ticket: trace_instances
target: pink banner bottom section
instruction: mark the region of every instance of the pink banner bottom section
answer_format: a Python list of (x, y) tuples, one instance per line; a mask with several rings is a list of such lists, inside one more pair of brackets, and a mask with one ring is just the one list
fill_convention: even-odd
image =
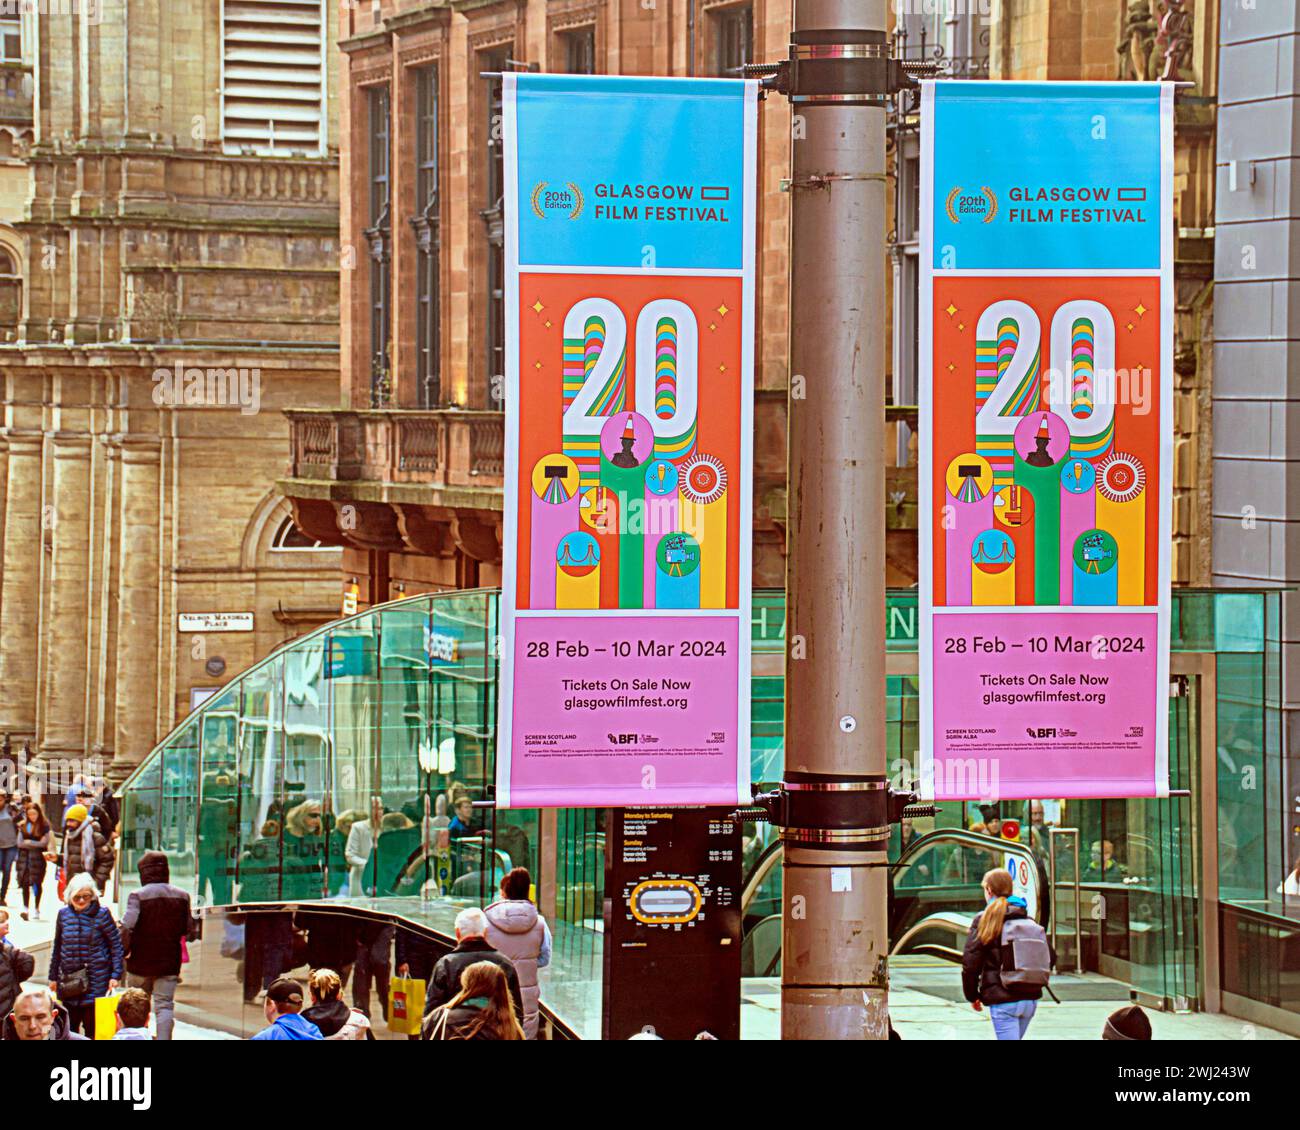
[(1161, 641), (1156, 613), (1088, 612), (936, 613), (933, 618), (933, 794), (938, 800), (1116, 797), (1156, 796), (1156, 709), (1167, 700), (1167, 689), (1157, 686)]
[(737, 613), (708, 616), (534, 616), (516, 618), (510, 802), (513, 807), (584, 807), (739, 803), (736, 762), (739, 755), (738, 702), (741, 621)]

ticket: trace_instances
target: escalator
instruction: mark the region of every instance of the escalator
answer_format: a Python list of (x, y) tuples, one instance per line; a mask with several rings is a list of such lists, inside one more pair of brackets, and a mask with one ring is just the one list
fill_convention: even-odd
[[(1023, 844), (957, 829), (940, 829), (913, 840), (891, 866), (889, 925), (890, 955), (925, 954), (959, 962), (970, 924), (985, 906), (981, 880), (987, 871), (1003, 867), (1012, 872), (1015, 893), (1026, 899), (1031, 916), (1046, 926), (1048, 908), (1043, 874), (1031, 850)], [(782, 844), (776, 840), (765, 847), (748, 870), (742, 894), (742, 975), (746, 977), (776, 977), (781, 970), (781, 882)]]

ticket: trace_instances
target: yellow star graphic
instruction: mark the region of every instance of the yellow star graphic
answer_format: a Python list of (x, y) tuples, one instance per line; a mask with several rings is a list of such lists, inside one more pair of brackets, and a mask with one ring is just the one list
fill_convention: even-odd
[(542, 364), (539, 362), (535, 362), (534, 366), (536, 370), (540, 370), (542, 368)]
[(1139, 302), (1139, 305), (1135, 308), (1135, 312), (1141, 317), (1145, 314), (1146, 310), (1145, 306)]
[(1130, 322), (1125, 325), (1128, 331), (1133, 331), (1135, 327), (1135, 323)]
[(951, 302), (946, 309), (946, 312), (950, 318), (957, 312), (957, 308)]
[(964, 327), (964, 323), (958, 323), (957, 327), (960, 331), (964, 331), (965, 325)]
[(712, 331), (715, 331), (717, 327), (716, 323), (710, 323), (708, 328)]
[(532, 308), (535, 312), (540, 314), (544, 307), (539, 298), (533, 305)]
[(947, 367), (947, 371), (951, 372), (955, 371), (955, 366), (953, 363), (949, 363)]
[(551, 320), (546, 320), (544, 324), (547, 329), (552, 328), (553, 324)]
[(719, 364), (719, 373), (726, 373), (726, 368), (725, 364)]
[(728, 308), (723, 304), (716, 309), (720, 316), (725, 317), (728, 312)]

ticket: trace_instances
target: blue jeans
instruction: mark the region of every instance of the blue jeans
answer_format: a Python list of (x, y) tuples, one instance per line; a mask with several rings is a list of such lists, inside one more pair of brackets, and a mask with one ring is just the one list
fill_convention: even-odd
[(7, 895), (12, 871), (18, 859), (18, 850), (17, 846), (5, 848), (0, 848), (0, 901), (4, 900)]
[(1022, 1040), (1030, 1022), (1035, 1014), (1037, 1005), (1037, 1000), (1021, 1000), (1005, 1003), (988, 1005), (987, 1009), (995, 1032), (996, 1040)]

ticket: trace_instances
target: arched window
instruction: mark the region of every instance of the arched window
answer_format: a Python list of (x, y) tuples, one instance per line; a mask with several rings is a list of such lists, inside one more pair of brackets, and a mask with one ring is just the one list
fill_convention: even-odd
[(286, 517), (276, 531), (270, 547), (272, 552), (315, 551), (341, 551), (341, 546), (328, 545), (308, 537), (297, 528), (291, 517)]
[(17, 258), (11, 249), (0, 244), (0, 341), (15, 341), (17, 328), (22, 316), (22, 278)]

